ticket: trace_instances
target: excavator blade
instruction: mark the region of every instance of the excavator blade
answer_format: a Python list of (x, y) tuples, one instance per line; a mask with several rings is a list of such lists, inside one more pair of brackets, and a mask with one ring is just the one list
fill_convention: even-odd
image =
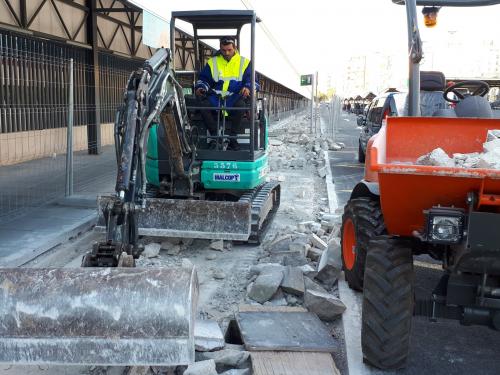
[[(245, 241), (250, 237), (251, 221), (251, 202), (238, 202), (172, 199), (153, 198), (147, 198), (144, 210), (136, 211), (139, 229), (139, 234), (152, 236), (215, 239), (238, 240)], [(101, 230), (105, 229), (105, 221), (103, 211), (107, 204), (116, 198), (110, 196), (100, 196), (98, 199), (99, 217), (96, 229)]]
[(0, 269), (0, 363), (19, 364), (144, 365), (171, 366), (188, 364), (194, 362), (194, 323), (198, 293), (198, 284), (195, 268), (72, 268), (50, 269), (30, 268)]

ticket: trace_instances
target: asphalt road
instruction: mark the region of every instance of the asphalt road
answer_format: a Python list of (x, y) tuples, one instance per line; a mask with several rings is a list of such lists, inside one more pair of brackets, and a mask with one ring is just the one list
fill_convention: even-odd
[[(407, 369), (395, 373), (397, 374), (500, 374), (500, 332), (492, 330), (486, 327), (478, 326), (465, 327), (455, 321), (447, 320), (440, 320), (434, 323), (423, 317), (414, 317), (410, 351)], [(363, 176), (363, 166), (357, 162), (358, 139), (359, 129), (356, 125), (356, 116), (343, 114), (337, 127), (335, 140), (346, 144), (346, 148), (339, 152), (330, 152), (330, 161), (339, 207), (343, 206), (349, 198), (350, 192), (355, 185)], [(416, 288), (415, 292), (419, 295), (429, 295), (443, 273), (435, 262), (420, 258), (418, 263), (415, 267)], [(380, 373), (374, 369), (366, 367), (367, 372)], [(361, 294), (357, 293), (356, 300), (361, 301)], [(345, 335), (349, 336), (349, 330), (345, 326)], [(322, 111), (322, 115), (326, 116), (326, 111)]]

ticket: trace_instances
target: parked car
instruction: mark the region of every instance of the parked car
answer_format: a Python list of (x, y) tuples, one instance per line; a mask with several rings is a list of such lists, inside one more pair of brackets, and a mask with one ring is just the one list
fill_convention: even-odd
[[(407, 93), (395, 91), (391, 90), (380, 95), (373, 100), (368, 109), (365, 120), (360, 124), (362, 128), (360, 132), (358, 154), (358, 160), (361, 164), (365, 162), (366, 149), (369, 139), (380, 130), (383, 122), (389, 116), (406, 116), (408, 112)], [(441, 117), (456, 117), (455, 112), (451, 110), (450, 103), (446, 101), (443, 95), (446, 87), (446, 80), (443, 73), (435, 71), (420, 71), (420, 106), (421, 116), (426, 117), (438, 116)]]
[(358, 124), (362, 127), (360, 132), (358, 154), (358, 160), (360, 163), (364, 163), (367, 144), (369, 139), (380, 130), (383, 120), (390, 116), (401, 116), (404, 112), (406, 98), (408, 94), (401, 92), (392, 92), (388, 93), (385, 93), (375, 98), (367, 109), (366, 116), (362, 115), (358, 116)]
[(364, 122), (365, 122), (368, 110), (370, 106), (370, 104), (368, 104), (364, 106), (363, 113), (357, 116), (357, 125), (359, 126), (363, 126)]

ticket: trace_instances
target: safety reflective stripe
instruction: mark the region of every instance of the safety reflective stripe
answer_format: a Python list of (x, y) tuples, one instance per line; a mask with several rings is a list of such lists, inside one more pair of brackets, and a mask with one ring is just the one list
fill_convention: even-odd
[[(212, 73), (212, 77), (215, 82), (223, 81), (222, 90), (214, 90), (223, 97), (228, 96), (233, 94), (228, 92), (230, 81), (233, 80), (241, 82), (242, 80), (245, 69), (249, 66), (249, 60), (239, 55), (238, 56), (240, 60), (238, 76), (221, 76), (221, 70), (219, 69), (218, 58), (220, 56), (215, 56), (210, 59), (208, 63), (211, 68)], [(223, 58), (221, 56), (221, 61)], [(234, 67), (232, 70), (234, 71)]]
[(249, 60), (243, 57), (241, 57), (240, 64), (239, 72), (238, 81), (242, 81), (243, 76), (244, 72), (244, 71), (249, 64)]
[(216, 83), (219, 79), (219, 71), (217, 61), (217, 57), (215, 56), (211, 58), (212, 64), (211, 63), (212, 70), (212, 76), (215, 82), (216, 80)]

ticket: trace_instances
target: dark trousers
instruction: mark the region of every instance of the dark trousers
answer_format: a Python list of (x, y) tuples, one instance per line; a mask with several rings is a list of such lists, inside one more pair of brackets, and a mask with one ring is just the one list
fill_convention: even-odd
[[(207, 109), (212, 107), (212, 105), (209, 101), (207, 97), (203, 97), (205, 98), (200, 99), (198, 105), (201, 107), (205, 107), (208, 108), (200, 111), (203, 119), (209, 131), (210, 135), (214, 136), (217, 135), (217, 117), (218, 111)], [(240, 110), (228, 110), (228, 115), (227, 119), (231, 121), (231, 125), (228, 129), (228, 125), (226, 121), (226, 130), (230, 136), (236, 136), (240, 126), (244, 111)], [(242, 98), (236, 102), (232, 107), (243, 107), (247, 106), (244, 100)], [(219, 121), (221, 127), (222, 125), (222, 116)], [(221, 107), (223, 104), (222, 99), (221, 101)]]

